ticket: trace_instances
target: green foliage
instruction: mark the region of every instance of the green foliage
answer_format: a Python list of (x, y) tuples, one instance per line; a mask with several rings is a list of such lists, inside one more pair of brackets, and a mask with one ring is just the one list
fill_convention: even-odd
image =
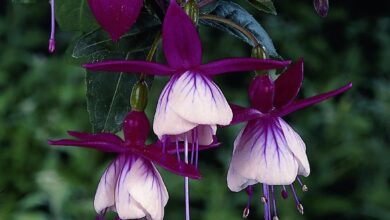
[(62, 30), (67, 31), (75, 31), (88, 32), (97, 29), (98, 25), (89, 8), (87, 0), (56, 0), (56, 20)]
[[(286, 119), (302, 137), (306, 143), (313, 174), (303, 180), (309, 187), (309, 192), (299, 194), (305, 207), (305, 216), (298, 215), (293, 200), (284, 201), (278, 198), (279, 218), (292, 220), (305, 219), (350, 219), (379, 220), (390, 219), (389, 187), (390, 173), (389, 155), (390, 107), (390, 64), (390, 21), (386, 5), (367, 4), (356, 1), (339, 1), (332, 5), (328, 18), (322, 19), (314, 12), (311, 1), (274, 1), (280, 15), (273, 16), (251, 11), (268, 32), (278, 50), (283, 57), (295, 60), (302, 56), (305, 60), (305, 78), (300, 97), (306, 97), (338, 87), (351, 80), (354, 84), (353, 89), (340, 97), (290, 115)], [(0, 219), (31, 220), (94, 219), (93, 197), (101, 174), (114, 155), (84, 149), (66, 148), (61, 147), (53, 149), (46, 144), (46, 139), (65, 137), (67, 130), (90, 131), (86, 101), (85, 72), (81, 67), (66, 64), (65, 48), (73, 38), (69, 32), (58, 32), (58, 50), (52, 57), (47, 54), (47, 45), (49, 18), (47, 1), (36, 1), (36, 4), (18, 5), (4, 4), (0, 9), (0, 213)], [(241, 219), (241, 214), (246, 202), (246, 193), (231, 193), (226, 186), (226, 176), (234, 139), (242, 125), (219, 129), (218, 135), (224, 144), (218, 149), (200, 153), (200, 167), (203, 177), (202, 181), (191, 181), (191, 204), (193, 219), (217, 219), (232, 220)], [(200, 30), (206, 60), (232, 56), (246, 56), (250, 54), (250, 47), (233, 37), (228, 36), (223, 32), (202, 26)], [(215, 77), (229, 101), (244, 105), (248, 104), (246, 90), (252, 74), (244, 74)], [(162, 171), (162, 175), (170, 194), (170, 199), (165, 211), (165, 219), (182, 219), (184, 207), (182, 187), (183, 179)], [(152, 118), (157, 99), (165, 82), (159, 79), (154, 81), (148, 106), (149, 118)], [(262, 219), (262, 206), (259, 200), (260, 190), (256, 189), (249, 219)], [(77, 65), (83, 62), (105, 58), (87, 52), (74, 60)], [(116, 47), (107, 43), (102, 43), (97, 50)]]
[[(209, 13), (223, 18), (227, 18), (245, 28), (252, 33), (255, 37), (266, 49), (269, 56), (275, 58), (279, 58), (271, 39), (267, 33), (264, 29), (254, 18), (251, 14), (239, 5), (233, 2), (220, 0), (216, 4), (215, 9), (209, 12)], [(235, 36), (249, 44), (249, 45), (254, 46), (253, 42), (244, 34), (238, 30), (226, 24), (220, 22), (203, 19), (201, 19), (199, 23), (206, 25), (219, 29)]]
[(273, 3), (271, 0), (248, 0), (255, 8), (261, 11), (275, 15), (277, 15), (277, 13)]

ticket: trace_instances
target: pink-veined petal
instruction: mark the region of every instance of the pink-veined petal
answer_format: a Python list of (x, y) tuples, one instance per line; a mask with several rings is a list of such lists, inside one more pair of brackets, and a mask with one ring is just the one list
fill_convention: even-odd
[(100, 214), (107, 208), (110, 210), (114, 209), (115, 205), (115, 191), (116, 183), (123, 165), (123, 161), (118, 156), (108, 167), (105, 171), (101, 178), (96, 191), (94, 202), (94, 206), (97, 213)]
[(143, 61), (130, 60), (126, 61), (122, 60), (113, 60), (109, 61), (101, 61), (103, 62), (84, 64), (83, 67), (92, 71), (102, 71), (115, 72), (138, 73), (143, 73), (147, 74), (164, 76), (171, 75), (175, 70), (167, 66), (153, 62)]
[(280, 108), (285, 106), (289, 104), (294, 100), (298, 93), (302, 84), (304, 73), (304, 63), (303, 59), (299, 59), (296, 63), (292, 65), (283, 73), (276, 79), (274, 84), (275, 86), (274, 104), (275, 108)]
[(187, 71), (179, 77), (173, 86), (171, 97), (168, 103), (167, 102), (168, 107), (185, 120), (195, 124), (208, 125), (227, 125), (231, 122), (233, 115), (231, 110), (222, 92), (214, 82), (208, 77), (198, 73)]
[(325, 93), (305, 99), (296, 101), (289, 105), (284, 108), (281, 109), (274, 112), (274, 115), (281, 117), (298, 110), (318, 103), (326, 100), (347, 91), (352, 87), (352, 83), (348, 83), (348, 84), (338, 89)]
[(287, 66), (291, 61), (279, 61), (267, 59), (247, 58), (227, 58), (220, 60), (215, 61), (202, 65), (197, 69), (201, 72), (207, 75), (216, 75), (231, 72), (253, 71), (256, 70), (265, 70), (281, 68)]
[(234, 125), (243, 122), (252, 120), (260, 117), (264, 115), (259, 111), (255, 109), (242, 107), (231, 103), (229, 104), (232, 110), (233, 114), (233, 118), (229, 125)]
[(307, 177), (310, 173), (310, 167), (308, 159), (306, 153), (306, 145), (298, 134), (281, 118), (279, 118), (278, 122), (283, 132), (283, 134), (288, 144), (288, 146), (298, 161), (299, 165), (298, 174)]
[(163, 181), (160, 175), (152, 163), (143, 159), (144, 158), (138, 158), (132, 165), (131, 169), (127, 175), (125, 180), (125, 184), (127, 191), (138, 204), (145, 210), (147, 219), (156, 220), (162, 220), (164, 215), (164, 208), (167, 203), (169, 197), (167, 190)]
[(201, 64), (202, 54), (201, 42), (200, 41), (199, 36), (195, 27), (191, 20), (181, 7), (177, 4), (175, 0), (171, 0), (163, 24), (163, 29), (162, 33), (163, 39), (163, 47), (165, 56), (170, 66), (179, 69), (188, 69), (197, 66)]
[(153, 129), (155, 134), (161, 139), (165, 135), (175, 135), (184, 133), (192, 129), (198, 125), (188, 121), (179, 116), (176, 112), (172, 110), (168, 104), (172, 98), (172, 90), (177, 80), (177, 76), (173, 76), (167, 84), (163, 90), (159, 98), (154, 118), (153, 125)]
[(275, 118), (265, 118), (254, 121), (250, 121), (244, 129), (243, 133), (235, 149), (232, 157), (231, 166), (238, 174), (250, 180), (256, 180), (259, 182), (269, 185), (287, 185), (295, 181), (298, 171), (298, 162), (294, 155), (291, 151), (281, 128), (276, 122), (277, 122)]
[[(115, 205), (116, 211), (121, 219), (137, 219), (142, 218), (148, 215), (147, 211), (145, 209), (137, 200), (133, 198), (133, 195), (128, 191), (129, 187), (133, 187), (127, 183), (132, 171), (137, 168), (136, 164), (139, 159), (138, 157), (126, 155), (122, 155), (118, 158), (121, 160), (122, 166), (120, 170), (119, 175), (115, 187)], [(141, 191), (146, 194), (149, 193), (154, 193), (143, 190)], [(141, 178), (139, 177), (132, 176), (132, 178)]]

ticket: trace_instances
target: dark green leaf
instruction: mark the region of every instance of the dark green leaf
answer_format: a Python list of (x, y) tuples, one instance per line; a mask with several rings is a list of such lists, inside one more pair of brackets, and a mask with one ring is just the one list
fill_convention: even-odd
[[(255, 37), (266, 49), (269, 56), (275, 58), (280, 58), (277, 52), (269, 35), (263, 28), (255, 19), (253, 16), (239, 5), (233, 2), (227, 1), (219, 1), (214, 10), (210, 14), (216, 15), (216, 16), (228, 19), (245, 28), (252, 33)], [(244, 41), (252, 46), (254, 46), (253, 42), (246, 36), (240, 31), (220, 22), (214, 21), (212, 20), (200, 19), (200, 23), (206, 25), (225, 31), (235, 36)]]
[(250, 4), (254, 6), (257, 9), (264, 12), (275, 15), (277, 14), (276, 10), (272, 1), (273, 0), (248, 0)]
[(95, 19), (92, 14), (88, 5), (87, 0), (56, 0), (56, 20), (62, 30), (69, 31), (75, 31), (88, 32), (93, 30), (97, 28), (98, 26)]
[[(94, 132), (116, 132), (121, 129), (121, 125), (123, 120), (130, 108), (130, 98), (132, 86), (139, 77), (134, 74), (124, 73), (92, 72), (88, 70), (86, 75), (87, 95), (87, 107)], [(94, 31), (83, 36), (78, 40), (73, 51), (72, 56), (78, 63), (94, 62), (111, 59), (123, 59), (132, 59), (141, 60), (145, 59), (148, 49), (152, 43), (155, 36), (158, 32), (160, 26), (159, 22), (152, 18), (152, 16), (146, 16), (142, 15), (130, 31), (121, 38), (119, 42), (113, 43), (108, 35), (105, 31), (101, 30)], [(153, 78), (149, 76), (148, 80), (149, 88)]]

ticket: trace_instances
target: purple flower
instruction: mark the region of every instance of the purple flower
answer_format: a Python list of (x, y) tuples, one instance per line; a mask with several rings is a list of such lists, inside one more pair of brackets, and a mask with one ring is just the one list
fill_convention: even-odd
[(303, 60), (300, 60), (289, 68), (274, 81), (267, 75), (257, 76), (250, 85), (249, 93), (251, 104), (251, 108), (244, 108), (236, 105), (232, 105), (234, 116), (232, 124), (244, 121), (248, 121), (235, 140), (233, 154), (228, 173), (227, 182), (230, 189), (236, 192), (258, 183), (263, 183), (263, 201), (265, 205), (265, 219), (271, 219), (271, 209), (273, 206), (274, 214), (277, 218), (274, 190), (274, 186), (279, 185), (283, 186), (282, 197), (287, 197), (287, 191), (284, 185), (290, 185), (299, 211), (303, 214), (303, 207), (299, 201), (293, 183), (297, 179), (304, 191), (308, 189), (300, 180), (297, 175), (309, 176), (310, 168), (306, 153), (306, 147), (300, 136), (281, 118), (292, 112), (325, 100), (346, 91), (351, 88), (352, 84), (350, 83), (345, 86), (333, 91), (302, 100), (295, 100), (302, 83), (303, 77)]
[(326, 17), (328, 13), (329, 9), (329, 0), (313, 0), (314, 7), (317, 13), (322, 17)]
[(110, 210), (116, 211), (121, 219), (136, 219), (146, 217), (146, 219), (163, 219), (164, 209), (168, 199), (168, 194), (164, 184), (160, 175), (153, 164), (155, 163), (172, 172), (181, 175), (199, 179), (200, 176), (196, 168), (190, 165), (177, 161), (175, 157), (162, 153), (161, 148), (156, 144), (145, 146), (145, 142), (149, 132), (149, 122), (146, 116), (143, 112), (132, 111), (127, 116), (123, 124), (123, 128), (125, 140), (124, 141), (118, 136), (108, 133), (93, 134), (74, 132), (68, 134), (78, 139), (76, 140), (65, 139), (61, 140), (49, 140), (50, 145), (76, 146), (96, 149), (107, 152), (115, 152), (119, 154), (117, 158), (111, 163), (104, 173), (101, 179), (96, 192), (94, 205), (96, 210), (99, 214), (98, 219), (103, 219), (106, 212)]
[(113, 41), (118, 41), (121, 36), (130, 29), (135, 22), (140, 13), (141, 9), (143, 5), (143, 0), (88, 0), (89, 5), (93, 14), (98, 22), (102, 27), (105, 30), (109, 33)]
[[(223, 94), (216, 84), (212, 81), (212, 77), (224, 73), (230, 72), (280, 68), (290, 63), (286, 61), (278, 61), (250, 58), (233, 58), (215, 61), (207, 64), (201, 64), (202, 56), (202, 52), (201, 43), (196, 29), (191, 20), (179, 6), (172, 0), (163, 23), (162, 39), (163, 37), (163, 48), (168, 65), (164, 65), (152, 62), (142, 61), (104, 61), (99, 63), (83, 65), (85, 68), (97, 71), (101, 70), (119, 72), (138, 73), (142, 73), (165, 76), (170, 76), (170, 81), (168, 82), (160, 96), (154, 120), (153, 128), (155, 133), (162, 139), (164, 135), (172, 135), (182, 140), (187, 136), (187, 140), (191, 141), (193, 137), (205, 145), (210, 144), (213, 139), (212, 135), (216, 133), (216, 125), (228, 125), (232, 119), (232, 112)], [(188, 133), (186, 133), (192, 130), (198, 130)]]

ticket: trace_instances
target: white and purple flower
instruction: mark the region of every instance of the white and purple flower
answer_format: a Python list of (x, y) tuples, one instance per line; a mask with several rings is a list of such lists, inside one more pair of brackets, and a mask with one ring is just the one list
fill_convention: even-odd
[(164, 65), (152, 62), (142, 61), (105, 61), (97, 63), (84, 65), (85, 68), (96, 71), (105, 71), (152, 74), (153, 75), (170, 76), (170, 80), (164, 89), (160, 96), (154, 120), (153, 128), (155, 133), (162, 139), (164, 135), (178, 137), (184, 141), (184, 134), (188, 132), (187, 136), (187, 140), (191, 140), (193, 135), (198, 140), (199, 144), (206, 145), (212, 143), (217, 125), (228, 125), (232, 119), (232, 112), (223, 94), (216, 84), (213, 82), (212, 77), (223, 73), (263, 69), (263, 70), (279, 68), (288, 65), (289, 61), (277, 61), (265, 59), (247, 58), (233, 58), (216, 61), (206, 64), (201, 64), (202, 56), (202, 51), (201, 42), (196, 29), (191, 20), (175, 1), (172, 0), (166, 14), (163, 24), (162, 36), (164, 52), (168, 65)]
[[(275, 192), (274, 187), (279, 185), (283, 187), (282, 194), (283, 198), (287, 198), (288, 194), (285, 186), (289, 185), (296, 201), (298, 210), (303, 214), (303, 207), (299, 200), (294, 187), (293, 182), (297, 179), (303, 190), (307, 190), (307, 188), (297, 176), (300, 175), (307, 177), (310, 173), (310, 168), (306, 152), (306, 147), (301, 137), (281, 118), (294, 111), (320, 102), (346, 91), (351, 88), (352, 84), (350, 83), (343, 87), (333, 91), (306, 99), (295, 101), (303, 80), (303, 60), (300, 60), (289, 68), (274, 81), (268, 75), (256, 76), (250, 86), (249, 93), (252, 108), (244, 108), (236, 105), (232, 105), (234, 116), (232, 124), (244, 121), (248, 121), (235, 140), (233, 154), (230, 165), (227, 178), (228, 187), (233, 191), (237, 192), (258, 183), (263, 184), (263, 195), (262, 200), (265, 206), (265, 219), (270, 220), (273, 214), (273, 219), (278, 219), (275, 198)], [(275, 212), (271, 215), (271, 209)]]
[[(162, 220), (164, 215), (164, 208), (167, 203), (168, 197), (168, 193), (161, 177), (153, 163), (156, 163), (169, 171), (179, 175), (199, 179), (200, 175), (195, 167), (181, 162), (177, 161), (175, 157), (168, 154), (162, 153), (161, 148), (154, 144), (146, 146), (145, 142), (149, 132), (149, 123), (144, 112), (132, 111), (127, 116), (123, 124), (123, 128), (125, 140), (124, 141), (118, 136), (108, 133), (93, 134), (74, 132), (68, 134), (78, 139), (76, 140), (65, 139), (61, 140), (50, 140), (49, 144), (53, 145), (72, 146), (91, 148), (107, 152), (114, 152), (119, 154), (117, 158), (111, 163), (104, 173), (101, 179), (96, 192), (94, 204), (96, 211), (98, 215), (97, 219), (103, 219), (107, 211), (116, 211), (119, 219), (137, 219), (145, 217), (149, 220)], [(171, 151), (168, 147), (167, 152)]]

